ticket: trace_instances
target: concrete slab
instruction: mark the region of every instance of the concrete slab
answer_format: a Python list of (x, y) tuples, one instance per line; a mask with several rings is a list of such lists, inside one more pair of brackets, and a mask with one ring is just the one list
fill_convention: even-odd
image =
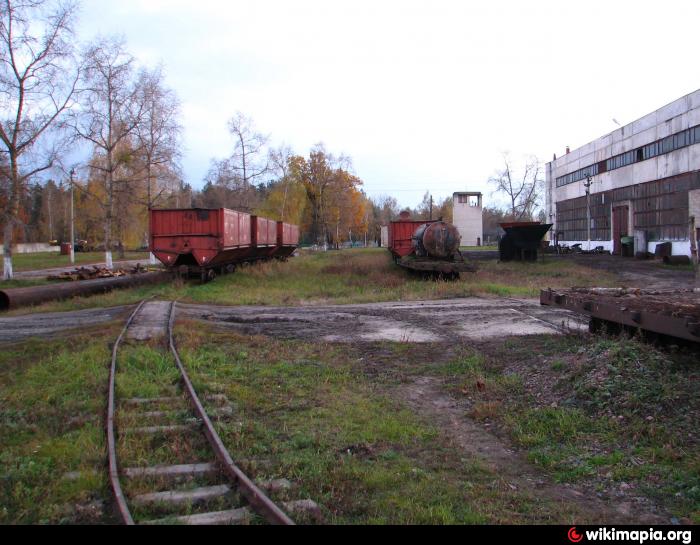
[(209, 501), (227, 495), (231, 490), (230, 486), (226, 485), (214, 485), (216, 486), (201, 487), (188, 490), (167, 491), (143, 494), (135, 496), (132, 501), (136, 505), (144, 505), (160, 503), (178, 505)]
[(143, 467), (127, 468), (123, 469), (124, 476), (131, 479), (144, 478), (175, 478), (215, 474), (218, 470), (218, 466), (213, 463), (198, 463), (194, 464), (186, 464), (162, 466)]
[(211, 512), (165, 519), (159, 520), (148, 521), (142, 524), (151, 525), (177, 523), (187, 525), (241, 525), (250, 523), (251, 513), (246, 507), (223, 511)]
[(126, 338), (139, 341), (164, 338), (167, 334), (168, 323), (171, 303), (166, 301), (152, 301), (144, 304), (140, 311), (134, 318), (127, 332)]

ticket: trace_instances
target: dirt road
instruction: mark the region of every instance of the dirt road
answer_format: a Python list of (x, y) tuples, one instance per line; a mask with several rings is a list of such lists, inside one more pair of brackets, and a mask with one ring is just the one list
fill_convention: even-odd
[[(394, 302), (359, 305), (344, 305), (297, 307), (270, 307), (256, 306), (222, 307), (211, 305), (178, 305), (178, 312), (183, 317), (205, 321), (213, 325), (247, 334), (337, 342), (369, 342), (382, 340), (415, 343), (448, 341), (456, 337), (474, 340), (533, 334), (556, 334), (570, 330), (578, 331), (588, 327), (584, 319), (568, 311), (540, 306), (536, 300), (521, 300), (501, 298), (469, 298), (438, 301)], [(65, 331), (112, 320), (126, 313), (126, 307), (104, 308), (61, 313), (33, 314), (25, 316), (0, 318), (0, 342), (14, 342), (33, 336), (50, 336)]]
[(218, 326), (246, 334), (336, 342), (351, 342), (394, 341), (412, 343), (439, 342), (459, 338), (475, 340), (534, 334), (556, 334), (570, 330), (577, 331), (587, 328), (587, 322), (581, 317), (567, 311), (541, 306), (535, 299), (469, 298), (435, 301), (401, 302), (303, 307), (219, 307), (208, 305), (178, 305), (180, 314), (188, 318), (203, 320)]
[(33, 314), (22, 316), (0, 318), (0, 343), (8, 343), (21, 341), (32, 337), (47, 338), (53, 337), (70, 330), (75, 330), (79, 331), (86, 327), (94, 326), (114, 320), (121, 317), (125, 317), (129, 307), (118, 306), (120, 307), (91, 309), (76, 311), (55, 313)]

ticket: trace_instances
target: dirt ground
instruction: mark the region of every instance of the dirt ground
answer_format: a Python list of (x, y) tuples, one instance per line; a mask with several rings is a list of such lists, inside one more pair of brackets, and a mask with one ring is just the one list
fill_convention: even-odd
[(552, 256), (548, 255), (546, 259), (570, 259), (582, 265), (614, 273), (620, 278), (620, 287), (628, 287), (654, 289), (669, 288), (691, 288), (696, 286), (695, 273), (687, 267), (664, 266), (659, 260), (642, 260), (609, 255), (574, 255)]
[(464, 454), (480, 460), (501, 477), (504, 486), (514, 491), (526, 492), (528, 496), (568, 504), (575, 508), (577, 520), (600, 523), (653, 524), (667, 524), (670, 518), (645, 498), (636, 495), (614, 495), (597, 493), (593, 487), (582, 484), (560, 484), (552, 481), (551, 477), (527, 460), (523, 454), (510, 446), (508, 442), (489, 429), (489, 425), (465, 417), (469, 409), (469, 400), (455, 398), (448, 394), (442, 381), (435, 377), (420, 377), (396, 389), (396, 394), (419, 414), (437, 424), (458, 446)]
[(440, 301), (401, 302), (304, 307), (220, 307), (209, 305), (178, 305), (179, 312), (187, 318), (204, 320), (211, 324), (245, 334), (347, 343), (382, 341), (413, 343), (439, 342), (448, 341), (456, 336), (466, 339), (500, 338), (513, 335), (556, 334), (568, 331), (578, 331), (587, 328), (587, 322), (579, 316), (564, 310), (540, 306), (537, 300), (500, 298), (466, 298)]
[(84, 328), (106, 323), (125, 316), (130, 307), (119, 306), (110, 308), (98, 308), (69, 312), (47, 313), (13, 317), (0, 317), (0, 343), (13, 343), (34, 337), (41, 338), (52, 338), (72, 330), (79, 331)]

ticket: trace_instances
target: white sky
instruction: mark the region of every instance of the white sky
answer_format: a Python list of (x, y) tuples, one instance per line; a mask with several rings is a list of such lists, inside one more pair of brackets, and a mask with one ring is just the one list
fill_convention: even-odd
[(624, 125), (700, 87), (699, 1), (516, 1), (494, 0), (471, 2), (429, 0), (417, 1), (110, 0), (83, 0), (78, 34), (83, 41), (101, 34), (125, 34), (130, 51), (144, 64), (164, 63), (168, 82), (183, 102), (185, 180), (200, 188), (211, 158), (227, 156), (231, 143), (225, 122), (238, 110), (253, 118), (259, 131), (270, 134), (274, 144), (285, 142), (302, 155), (321, 140), (330, 152), (349, 154), (369, 196), (392, 195), (403, 205), (416, 206), (427, 189), (438, 199), (458, 191), (484, 191), (487, 205), (494, 202), (486, 179), (500, 166), (500, 154), (507, 149), (516, 159), (533, 153), (546, 162), (569, 146), (573, 149), (617, 128), (612, 117)]

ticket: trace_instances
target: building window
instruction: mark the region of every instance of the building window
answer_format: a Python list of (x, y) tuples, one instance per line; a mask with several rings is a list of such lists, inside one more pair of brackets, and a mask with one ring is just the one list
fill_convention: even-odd
[[(700, 144), (700, 125), (699, 125), (638, 148), (612, 157), (603, 162), (604, 171), (609, 171), (664, 154), (695, 144)], [(556, 178), (556, 186), (560, 187), (584, 179), (589, 175), (597, 175), (600, 170), (600, 162)]]

